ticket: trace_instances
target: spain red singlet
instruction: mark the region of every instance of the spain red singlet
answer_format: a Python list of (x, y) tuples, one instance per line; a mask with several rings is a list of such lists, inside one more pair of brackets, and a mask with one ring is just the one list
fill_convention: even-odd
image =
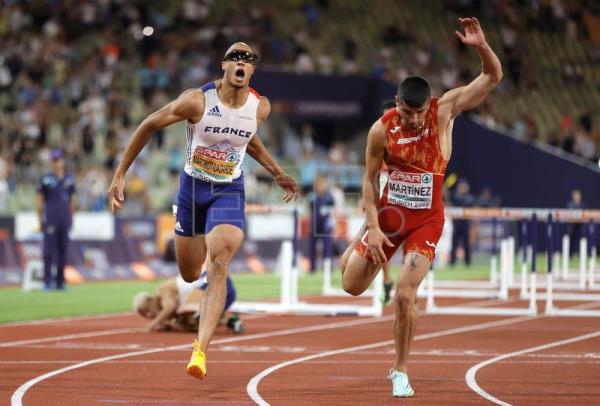
[[(381, 229), (395, 246), (391, 248), (384, 243), (383, 248), (388, 261), (404, 241), (404, 252), (419, 252), (432, 261), (435, 255), (435, 250), (442, 233), (444, 222), (444, 208), (442, 198), (443, 179), (446, 170), (447, 162), (442, 156), (439, 143), (437, 123), (438, 99), (432, 97), (425, 119), (424, 125), (417, 129), (402, 129), (400, 118), (395, 108), (382, 116), (381, 120), (386, 130), (387, 163), (389, 170), (389, 178), (380, 200), (379, 223)], [(368, 260), (372, 260), (367, 248), (368, 231), (356, 246), (356, 251)]]

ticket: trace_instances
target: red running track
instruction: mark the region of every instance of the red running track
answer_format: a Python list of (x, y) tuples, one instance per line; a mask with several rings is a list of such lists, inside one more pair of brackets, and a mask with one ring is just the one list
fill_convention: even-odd
[[(305, 405), (373, 405), (409, 402), (427, 405), (452, 404), (458, 405), (489, 404), (488, 398), (504, 404), (535, 405), (600, 404), (600, 318), (572, 318), (421, 315), (409, 365), (409, 375), (416, 394), (413, 400), (392, 399), (390, 381), (385, 379), (394, 357), (391, 332), (392, 309), (388, 308), (383, 318), (292, 316), (246, 316), (246, 334), (237, 337), (219, 329), (208, 351), (208, 377), (202, 381), (186, 376), (185, 369), (194, 335), (185, 333), (143, 333), (138, 330), (146, 321), (134, 315), (68, 319), (29, 324), (0, 325), (0, 405), (236, 405), (240, 404)], [(444, 304), (466, 302), (448, 299)], [(469, 383), (467, 374), (476, 370)]]

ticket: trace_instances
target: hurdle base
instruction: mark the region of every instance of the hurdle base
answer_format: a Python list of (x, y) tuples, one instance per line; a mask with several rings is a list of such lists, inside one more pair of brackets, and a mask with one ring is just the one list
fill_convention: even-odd
[(298, 315), (315, 315), (338, 316), (367, 316), (380, 317), (382, 314), (382, 310), (369, 306), (334, 304), (315, 304), (303, 302), (299, 302), (291, 304), (252, 302), (236, 302), (231, 306), (230, 310), (234, 312), (245, 313), (293, 314)]
[(537, 309), (521, 308), (486, 308), (464, 307), (459, 306), (439, 307), (434, 305), (427, 308), (426, 313), (434, 315), (438, 314), (447, 315), (483, 315), (506, 316), (537, 316)]

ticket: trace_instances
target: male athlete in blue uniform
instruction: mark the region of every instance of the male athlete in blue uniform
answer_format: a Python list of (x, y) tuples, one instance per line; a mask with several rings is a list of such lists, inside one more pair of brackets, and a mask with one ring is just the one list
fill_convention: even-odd
[(207, 259), (208, 287), (200, 302), (201, 317), (198, 335), (187, 371), (189, 375), (202, 379), (206, 374), (205, 352), (223, 310), (226, 296), (225, 282), (230, 261), (243, 242), (245, 197), (241, 167), (246, 152), (266, 169), (284, 191), (283, 201), (288, 202), (297, 198), (298, 190), (296, 183), (271, 157), (259, 137), (255, 136), (257, 128), (270, 114), (269, 100), (249, 87), (249, 82), (259, 58), (246, 43), (237, 42), (228, 49), (222, 61), (223, 77), (200, 88), (187, 90), (175, 100), (146, 118), (135, 131), (124, 153), (108, 191), (109, 204), (113, 212), (122, 207), (124, 200), (125, 173), (154, 132), (171, 124), (186, 121), (187, 159), (180, 181), (175, 228), (175, 247), (177, 260), (181, 275), (185, 281), (192, 282), (198, 279), (202, 265)]
[(52, 286), (52, 266), (55, 257), (56, 267), (55, 285), (58, 290), (64, 290), (64, 269), (66, 262), (69, 238), (69, 232), (72, 222), (72, 215), (76, 207), (75, 182), (74, 177), (65, 173), (65, 164), (63, 154), (61, 150), (56, 149), (51, 151), (50, 156), (52, 163), (52, 172), (43, 176), (38, 187), (36, 207), (42, 231), (44, 236), (43, 243), (44, 285), (46, 290), (50, 290)]

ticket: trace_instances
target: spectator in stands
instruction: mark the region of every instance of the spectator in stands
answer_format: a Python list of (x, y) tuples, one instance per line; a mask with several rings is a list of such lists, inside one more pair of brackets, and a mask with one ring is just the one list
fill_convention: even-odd
[[(464, 252), (465, 265), (470, 267), (471, 261), (470, 223), (470, 220), (460, 219), (454, 219), (453, 224), (452, 244), (450, 265), (454, 266), (456, 262), (458, 248), (462, 245)], [(472, 194), (470, 194), (470, 186), (467, 180), (463, 178), (460, 178), (457, 183), (456, 190), (452, 198), (454, 205), (458, 207), (471, 207), (475, 205), (475, 200)]]
[(52, 161), (52, 172), (43, 176), (38, 187), (37, 210), (39, 220), (44, 236), (43, 245), (44, 279), (45, 290), (50, 290), (52, 286), (52, 264), (56, 263), (55, 286), (57, 290), (64, 290), (64, 268), (66, 263), (69, 238), (69, 232), (72, 222), (72, 216), (76, 208), (77, 202), (75, 194), (75, 178), (65, 172), (65, 165), (63, 151), (56, 149), (51, 151), (50, 157)]
[[(335, 72), (344, 75), (370, 74), (394, 81), (409, 74), (401, 70), (422, 66), (431, 72), (439, 67), (438, 83), (432, 82), (433, 88), (447, 89), (459, 86), (471, 77), (460, 47), (454, 43), (432, 50), (423, 36), (431, 29), (426, 27), (412, 32), (404, 22), (415, 12), (415, 5), (404, 4), (400, 24), (383, 26), (380, 31), (366, 32), (358, 39), (355, 28), (362, 19), (369, 20), (383, 8), (398, 16), (394, 1), (387, 0), (373, 7), (359, 7), (361, 13), (346, 13), (339, 20), (338, 6), (325, 1), (307, 2), (302, 8), (285, 4), (255, 6), (243, 14), (238, 8), (225, 25), (216, 15), (221, 7), (213, 0), (190, 0), (174, 2), (167, 12), (154, 2), (71, 2), (55, 0), (40, 8), (33, 2), (5, 2), (0, 8), (0, 33), (3, 39), (0, 55), (0, 113), (0, 139), (7, 139), (13, 153), (6, 154), (11, 171), (9, 182), (12, 191), (17, 181), (19, 191), (30, 192), (41, 173), (35, 165), (37, 152), (47, 145), (62, 145), (69, 161), (84, 171), (100, 161), (108, 167), (115, 165), (115, 151), (123, 149), (137, 116), (161, 103), (161, 98), (174, 96), (173, 89), (194, 87), (209, 80), (216, 54), (221, 54), (223, 45), (233, 41), (232, 35), (248, 36), (248, 41), (260, 46), (270, 70), (293, 71), (295, 66), (301, 71)], [(600, 49), (590, 44), (591, 24), (585, 16), (597, 15), (595, 3), (557, 0), (494, 2), (443, 0), (441, 14), (453, 21), (456, 13), (480, 14), (496, 23), (507, 66), (507, 75), (499, 87), (513, 90), (518, 82), (528, 89), (544, 77), (536, 65), (548, 46), (556, 46), (558, 51), (543, 59), (555, 76), (556, 91), (570, 94), (598, 92), (597, 82), (585, 87), (570, 85), (592, 80), (598, 62)], [(562, 107), (559, 101), (547, 96), (547, 89), (538, 86), (537, 93), (522, 91), (504, 98), (499, 91), (498, 107), (492, 111), (486, 106), (481, 111), (486, 122), (513, 127), (523, 140), (548, 140), (551, 134), (561, 135), (567, 152), (586, 155), (590, 141), (586, 136), (577, 137), (575, 124), (571, 131), (556, 132), (558, 124), (544, 121), (553, 111)], [(281, 152), (294, 161), (303, 154), (294, 151), (297, 143), (284, 114), (280, 114), (284, 133), (273, 131)], [(592, 117), (588, 114), (584, 127), (598, 156), (599, 138), (588, 128)], [(580, 42), (582, 54), (577, 59), (564, 51), (573, 40)], [(156, 34), (144, 37), (141, 28), (152, 21)], [(550, 102), (539, 105), (525, 100), (537, 94)], [(272, 100), (272, 121), (280, 102)], [(313, 155), (320, 165), (325, 156), (315, 151)], [(148, 183), (165, 183), (159, 178), (147, 178)], [(393, 51), (400, 43), (402, 51), (396, 57)], [(319, 133), (314, 142), (319, 143), (324, 137)], [(157, 146), (161, 146), (162, 137), (155, 137)], [(174, 30), (191, 35), (173, 35)], [(152, 159), (162, 151), (151, 151)], [(531, 35), (536, 35), (536, 41), (528, 41)], [(284, 105), (289, 113), (289, 100)], [(163, 46), (168, 41), (169, 51)]]

